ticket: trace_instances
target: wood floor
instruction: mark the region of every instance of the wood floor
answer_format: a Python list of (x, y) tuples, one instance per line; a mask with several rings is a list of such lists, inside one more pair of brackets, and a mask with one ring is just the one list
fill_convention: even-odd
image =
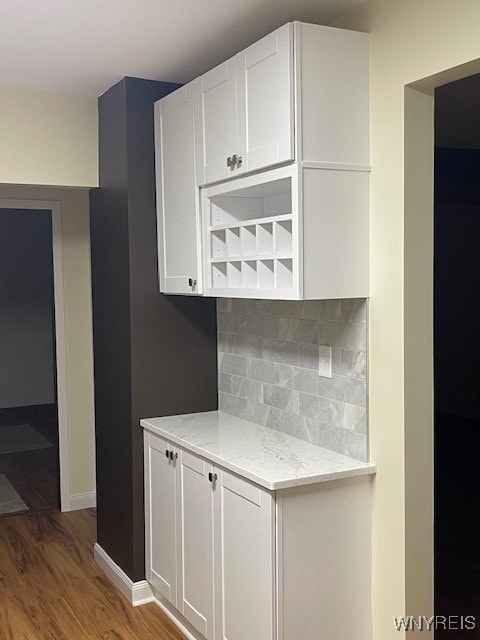
[(90, 509), (63, 514), (52, 510), (0, 519), (0, 640), (184, 640), (184, 638), (154, 603), (133, 608), (113, 586), (93, 561), (93, 548), (96, 533), (95, 510)]
[[(53, 446), (46, 449), (5, 454), (0, 454), (0, 474), (4, 474), (20, 496), (29, 508), (28, 514), (32, 514), (48, 510), (59, 510), (59, 473), (58, 450), (58, 429), (56, 420), (44, 420), (42, 421), (30, 421), (29, 424), (51, 442)], [(11, 516), (4, 516), (0, 515), (0, 519)]]

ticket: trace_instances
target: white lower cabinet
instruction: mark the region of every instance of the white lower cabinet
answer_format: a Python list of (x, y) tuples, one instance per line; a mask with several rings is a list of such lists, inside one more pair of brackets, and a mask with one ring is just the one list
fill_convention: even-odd
[(272, 640), (274, 636), (275, 541), (275, 505), (273, 494), (220, 469), (215, 489), (215, 547), (216, 625), (216, 640)]
[[(213, 578), (214, 552), (213, 518), (214, 514), (213, 477), (213, 466), (202, 459), (187, 452), (180, 450), (178, 459), (179, 471), (179, 488), (177, 500), (177, 557), (179, 593), (177, 607), (189, 622), (209, 640), (214, 640), (214, 582)], [(156, 532), (152, 536), (155, 541)]]
[(214, 640), (372, 640), (372, 574), (371, 480), (369, 476), (353, 477), (269, 491), (169, 442), (149, 431), (145, 431), (146, 541), (146, 575), (156, 599), (193, 638)]
[(214, 466), (201, 458), (172, 445), (156, 435), (145, 433), (146, 516), (146, 576), (154, 590), (175, 607), (193, 627), (209, 640), (274, 640), (274, 578), (275, 504), (271, 493)]
[(155, 534), (147, 537), (146, 557), (147, 579), (154, 588), (164, 597), (175, 606), (177, 602), (176, 531), (176, 494), (177, 486), (175, 468), (175, 449), (166, 441), (159, 437), (146, 434), (145, 440), (146, 530)]

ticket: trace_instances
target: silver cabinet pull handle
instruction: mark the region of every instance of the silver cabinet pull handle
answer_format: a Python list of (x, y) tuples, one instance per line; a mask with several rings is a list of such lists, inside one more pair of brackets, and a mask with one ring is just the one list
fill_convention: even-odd
[(240, 166), (242, 162), (242, 157), (236, 154), (234, 154), (226, 159), (227, 168), (228, 167), (229, 167), (233, 169), (236, 165)]

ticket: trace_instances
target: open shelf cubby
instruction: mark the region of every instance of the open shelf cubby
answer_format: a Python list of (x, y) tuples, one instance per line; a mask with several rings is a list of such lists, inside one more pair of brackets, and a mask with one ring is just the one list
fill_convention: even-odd
[(213, 290), (217, 289), (279, 291), (292, 292), (294, 285), (294, 245), (293, 241), (295, 220), (292, 209), (292, 176), (246, 187), (234, 189), (229, 185), (229, 191), (217, 193), (207, 198), (207, 213), (208, 217), (205, 221), (209, 254), (207, 260), (210, 284)]
[(241, 228), (242, 248), (242, 253), (246, 256), (252, 256), (257, 254), (257, 229), (255, 225), (249, 225)]
[(266, 223), (257, 225), (257, 251), (259, 255), (266, 254), (271, 254), (274, 252), (273, 235), (273, 223)]
[(213, 227), (226, 226), (235, 226), (263, 219), (267, 222), (275, 219), (279, 216), (287, 216), (292, 214), (292, 195), (291, 178), (287, 177), (252, 186), (236, 189), (209, 197), (210, 205), (210, 216), (209, 225)]
[(270, 259), (260, 260), (236, 260), (211, 263), (211, 277), (212, 287), (220, 289), (261, 289), (290, 290), (293, 286), (293, 262), (292, 258)]

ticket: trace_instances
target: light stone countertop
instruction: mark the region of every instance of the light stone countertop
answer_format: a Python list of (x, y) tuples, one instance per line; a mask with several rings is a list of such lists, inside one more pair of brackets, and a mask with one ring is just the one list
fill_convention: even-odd
[(362, 462), (283, 433), (248, 421), (221, 411), (199, 413), (143, 419), (139, 422), (143, 428), (191, 452), (199, 455), (269, 490), (276, 490), (357, 476), (375, 474), (377, 468), (374, 464)]

